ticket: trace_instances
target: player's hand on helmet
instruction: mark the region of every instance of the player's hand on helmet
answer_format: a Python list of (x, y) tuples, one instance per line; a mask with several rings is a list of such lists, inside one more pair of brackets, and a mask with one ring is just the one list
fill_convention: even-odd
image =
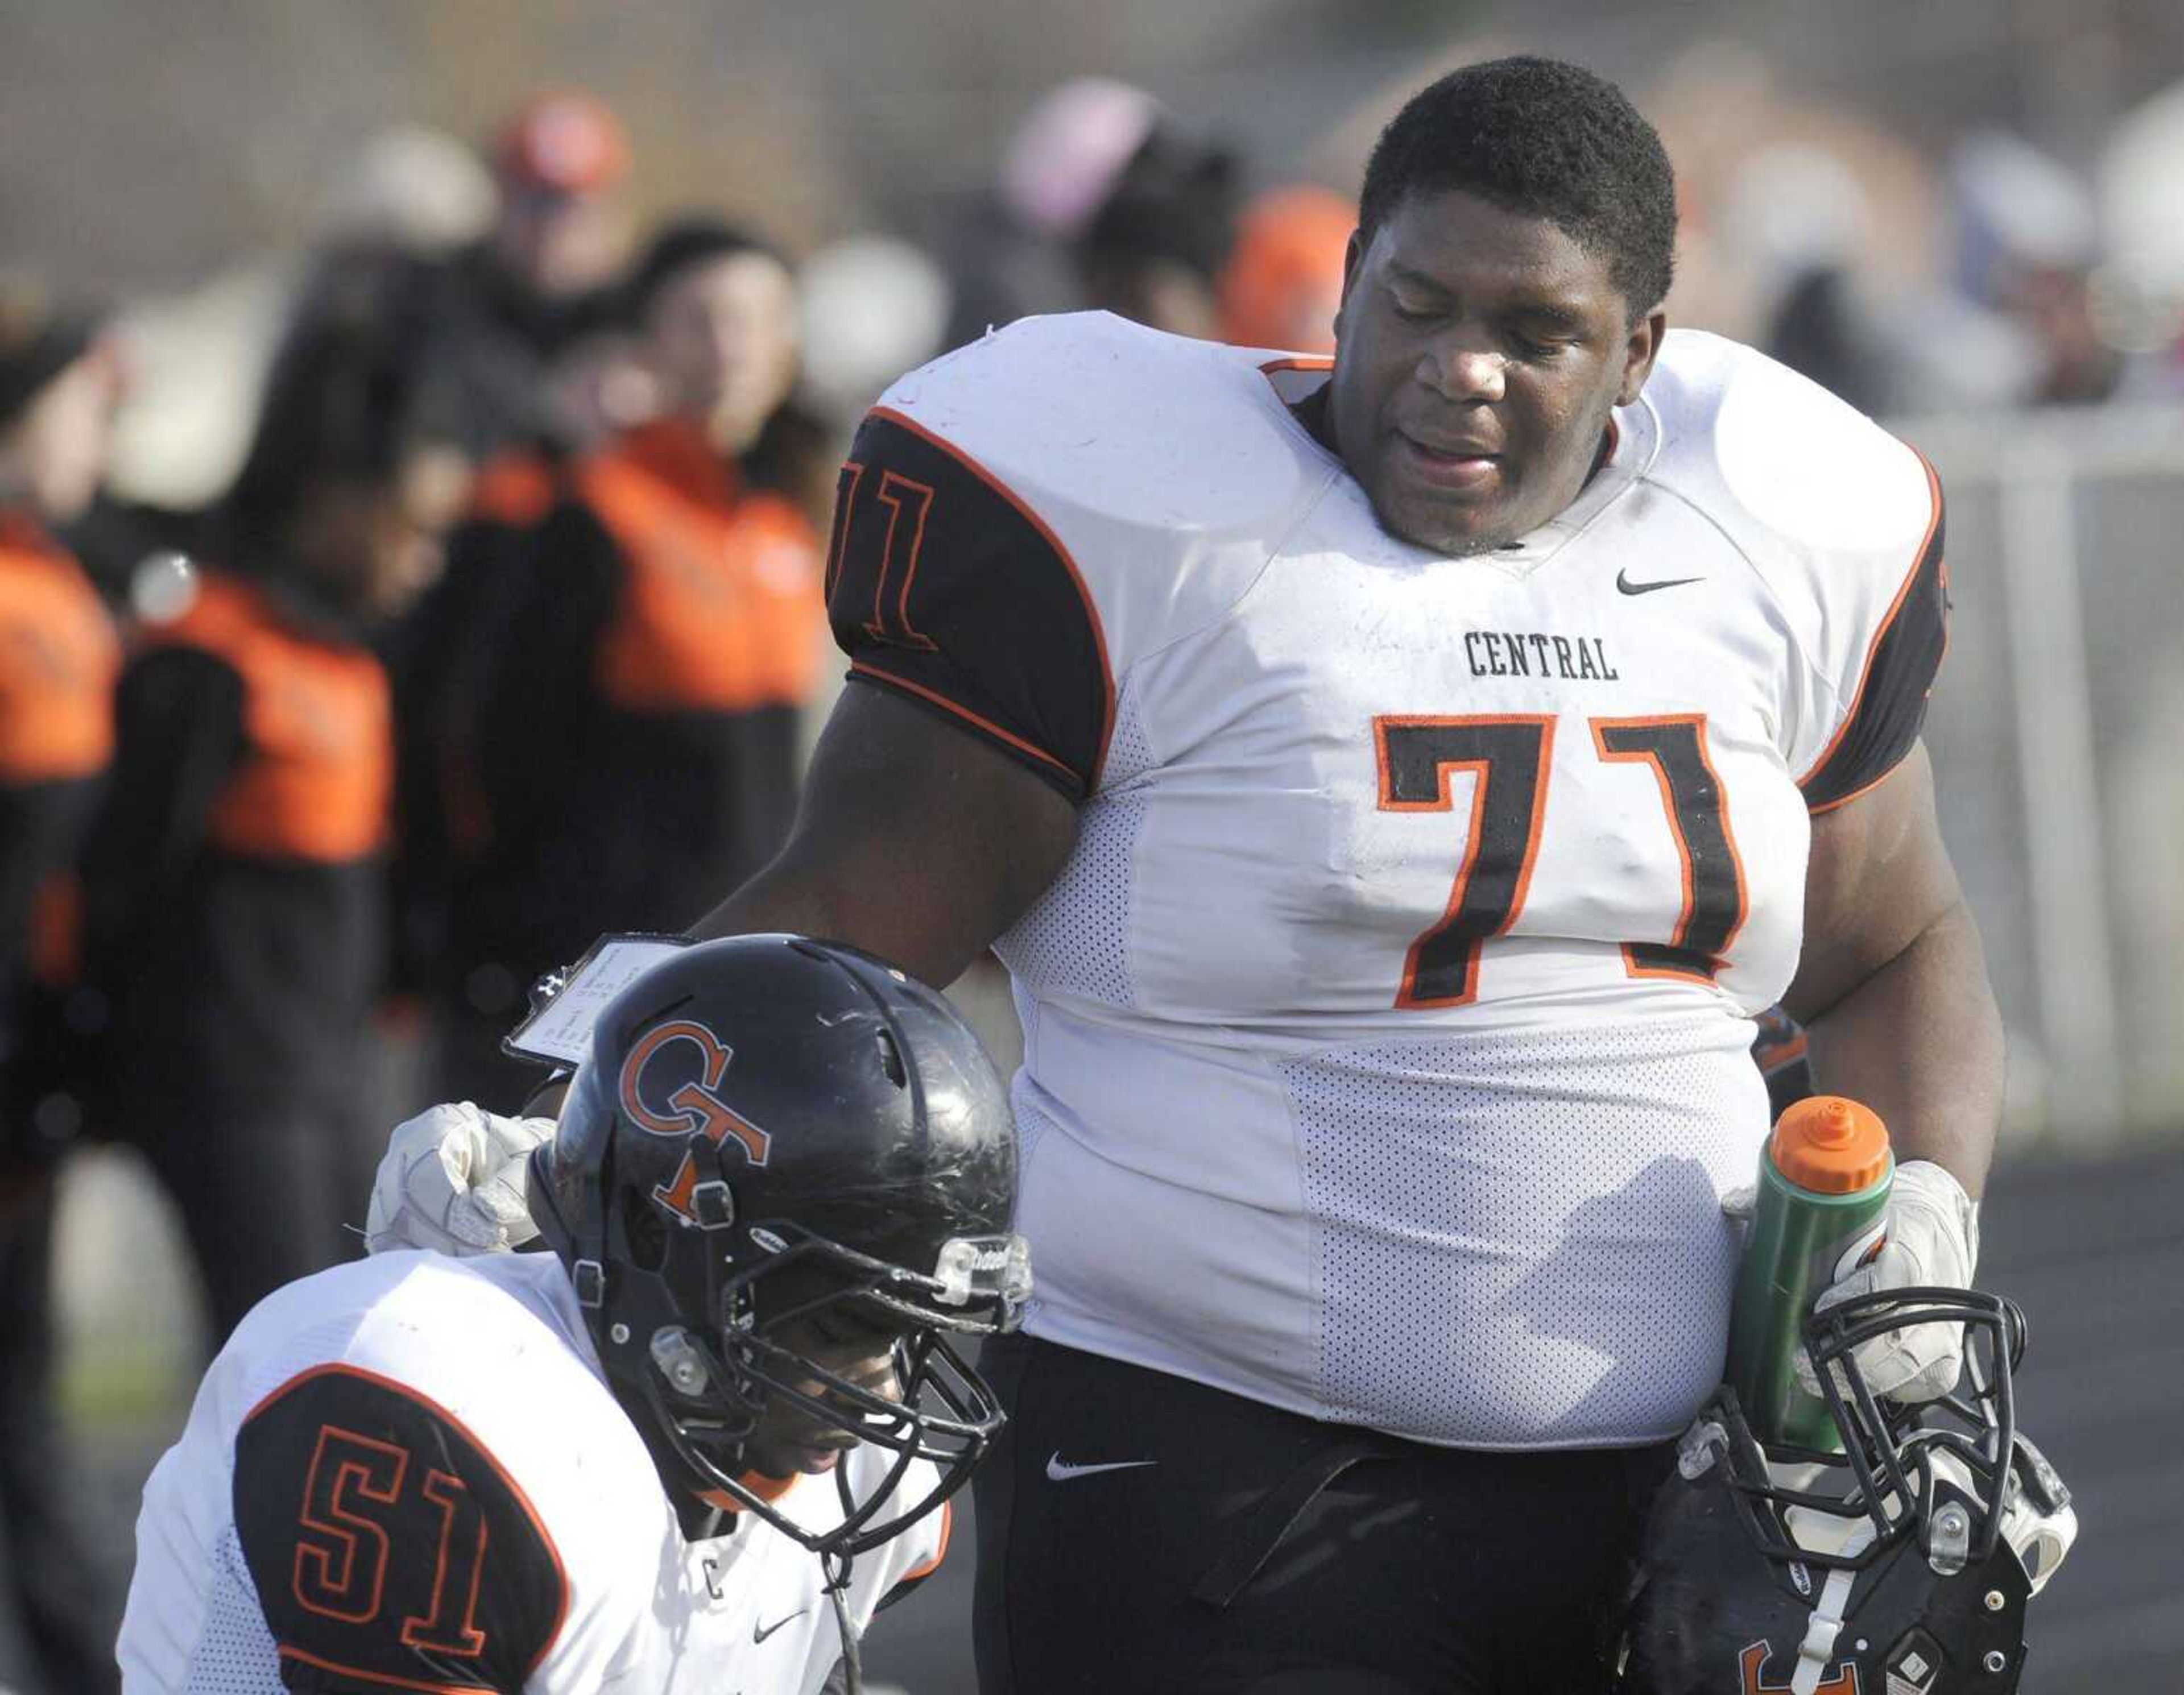
[[(1951, 1174), (1936, 1164), (1913, 1159), (1896, 1169), (1888, 1205), (1886, 1244), (1870, 1262), (1826, 1288), (1815, 1304), (1816, 1312), (1869, 1293), (1917, 1286), (1968, 1288), (1972, 1283), (1978, 1252), (1978, 1208)], [(1854, 1354), (1862, 1375), (1873, 1393), (1908, 1403), (1933, 1400), (1953, 1390), (1964, 1364), (1964, 1348), (1961, 1325), (1933, 1322), (1888, 1331), (1858, 1345)], [(1802, 1348), (1794, 1363), (1798, 1380), (1809, 1393), (1820, 1392), (1817, 1374)]]
[(554, 1119), (502, 1117), (465, 1102), (435, 1106), (396, 1126), (376, 1173), (367, 1218), (366, 1248), (372, 1253), (406, 1248), (429, 1248), (457, 1256), (507, 1250), (531, 1240), (538, 1233), (527, 1211), (526, 1177), (529, 1154), (555, 1131)]

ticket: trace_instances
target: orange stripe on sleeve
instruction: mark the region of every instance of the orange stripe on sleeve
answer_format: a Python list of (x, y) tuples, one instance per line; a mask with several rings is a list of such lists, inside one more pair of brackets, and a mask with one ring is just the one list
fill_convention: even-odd
[(323, 1659), (284, 1644), (276, 1644), (276, 1651), (281, 1659), (293, 1660), (356, 1681), (393, 1688), (425, 1692), (432, 1695), (495, 1695), (495, 1692), (482, 1686), (457, 1682), (443, 1682), (407, 1679), (376, 1673)]
[(1886, 784), (1902, 770), (1905, 761), (1900, 759), (1896, 764), (1874, 779), (1850, 792), (1808, 808), (1808, 815), (1819, 817), (1839, 809)]
[(977, 727), (979, 731), (1035, 759), (1066, 775), (1072, 786), (1083, 786), (1083, 780), (1072, 768), (1054, 755), (934, 690), (862, 660), (852, 660), (851, 672), (869, 676), (920, 697)]
[[(1797, 781), (1801, 790), (1824, 770), (1857, 720), (1879, 653), (1919, 578), (1942, 518), (1943, 501), (1938, 475), (1923, 453), (1913, 447), (1927, 477), (1932, 506), (1928, 524), (1908, 569), (1886, 613), (1869, 642), (1857, 687), (1847, 711), (1827, 745)], [(1841, 799), (1814, 810), (1843, 803)]]
[(942, 1503), (939, 1540), (933, 1553), (926, 1560), (904, 1573), (896, 1581), (898, 1584), (905, 1584), (922, 1580), (938, 1570), (945, 1558), (952, 1533), (953, 1504), (950, 1501)]

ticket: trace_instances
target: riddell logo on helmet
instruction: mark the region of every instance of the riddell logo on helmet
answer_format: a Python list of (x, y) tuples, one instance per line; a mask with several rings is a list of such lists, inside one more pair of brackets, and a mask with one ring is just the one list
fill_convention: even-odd
[[(638, 1042), (625, 1059), (618, 1082), (619, 1103), (627, 1117), (639, 1128), (656, 1135), (686, 1137), (698, 1133), (716, 1147), (733, 1137), (754, 1167), (767, 1164), (772, 1136), (730, 1108), (716, 1093), (733, 1057), (733, 1050), (706, 1026), (685, 1019), (659, 1026)], [(686, 1153), (671, 1183), (655, 1186), (655, 1199), (688, 1221), (696, 1222), (690, 1196), (699, 1179), (694, 1153)], [(696, 1076), (688, 1075), (692, 1059), (677, 1050), (686, 1044), (695, 1050)]]
[[(1774, 1695), (1792, 1689), (1791, 1681), (1765, 1681), (1764, 1674), (1770, 1651), (1769, 1643), (1763, 1640), (1752, 1643), (1741, 1650), (1739, 1661), (1744, 1695)], [(1846, 1664), (1833, 1669), (1814, 1686), (1814, 1695), (1860, 1695), (1860, 1682), (1855, 1665)]]

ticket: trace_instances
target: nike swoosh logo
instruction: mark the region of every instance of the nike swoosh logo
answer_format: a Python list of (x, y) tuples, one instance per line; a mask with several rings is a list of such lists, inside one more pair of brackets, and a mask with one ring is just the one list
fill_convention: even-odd
[(762, 1643), (772, 1635), (797, 1618), (801, 1617), (808, 1609), (801, 1609), (770, 1626), (760, 1626), (754, 1620), (754, 1643)]
[(1050, 1458), (1045, 1467), (1045, 1474), (1050, 1481), (1062, 1481), (1099, 1473), (1153, 1466), (1158, 1462), (1151, 1459), (1078, 1464), (1063, 1462), (1057, 1449)]
[(1703, 577), (1664, 580), (1646, 582), (1634, 582), (1629, 579), (1625, 571), (1619, 570), (1615, 585), (1622, 594), (1635, 596), (1703, 581)]

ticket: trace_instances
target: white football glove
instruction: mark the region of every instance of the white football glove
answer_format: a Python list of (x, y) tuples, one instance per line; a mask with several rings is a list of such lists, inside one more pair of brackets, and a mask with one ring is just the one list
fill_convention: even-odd
[(426, 1248), (458, 1257), (505, 1250), (529, 1241), (538, 1233), (526, 1210), (526, 1179), (528, 1156), (555, 1131), (553, 1118), (504, 1118), (466, 1102), (438, 1105), (397, 1125), (376, 1172), (367, 1217), (365, 1244), (369, 1253)]
[[(1951, 1174), (1936, 1163), (1912, 1159), (1897, 1166), (1886, 1212), (1886, 1243), (1871, 1262), (1830, 1286), (1816, 1301), (1816, 1312), (1871, 1292), (1915, 1286), (1970, 1288), (1978, 1258), (1978, 1208)], [(1872, 1392), (1904, 1403), (1929, 1402), (1953, 1391), (1962, 1370), (1965, 1353), (1961, 1325), (1932, 1322), (1886, 1332), (1858, 1346), (1854, 1357)], [(1818, 1375), (1801, 1348), (1793, 1364), (1799, 1382), (1810, 1394), (1820, 1393)]]

